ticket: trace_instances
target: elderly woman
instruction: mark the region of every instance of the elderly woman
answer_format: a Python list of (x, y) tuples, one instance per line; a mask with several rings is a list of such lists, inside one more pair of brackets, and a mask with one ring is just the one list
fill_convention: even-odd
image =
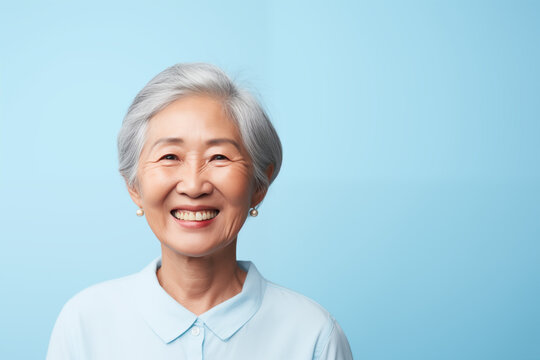
[(90, 287), (70, 299), (59, 315), (50, 340), (47, 359), (221, 359), (353, 359), (347, 340), (338, 324), (326, 310), (308, 298), (263, 279), (253, 263), (236, 260), (237, 236), (248, 215), (257, 216), (257, 208), (280, 169), (282, 152), (279, 138), (263, 109), (250, 94), (239, 89), (219, 68), (206, 64), (178, 64), (161, 72), (140, 91), (127, 112), (118, 137), (120, 172), (125, 179), (130, 196), (138, 207), (137, 216), (144, 216), (161, 245), (161, 255), (138, 273)]

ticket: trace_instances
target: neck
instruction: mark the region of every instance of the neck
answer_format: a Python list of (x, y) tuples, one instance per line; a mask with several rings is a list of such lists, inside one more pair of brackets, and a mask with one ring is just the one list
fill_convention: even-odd
[(222, 249), (219, 253), (200, 257), (191, 257), (176, 253), (162, 244), (162, 264), (157, 273), (158, 281), (165, 291), (179, 303), (194, 314), (199, 315), (207, 311), (213, 307), (240, 293), (247, 274), (236, 264), (236, 240), (224, 249)]

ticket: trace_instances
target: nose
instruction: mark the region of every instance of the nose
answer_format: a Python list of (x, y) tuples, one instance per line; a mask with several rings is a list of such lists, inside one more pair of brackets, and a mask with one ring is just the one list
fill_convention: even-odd
[(193, 161), (189, 162), (186, 161), (179, 172), (179, 177), (176, 186), (176, 190), (179, 194), (187, 196), (194, 199), (209, 195), (213, 190), (213, 186), (209, 180), (204, 168), (205, 167), (200, 166)]

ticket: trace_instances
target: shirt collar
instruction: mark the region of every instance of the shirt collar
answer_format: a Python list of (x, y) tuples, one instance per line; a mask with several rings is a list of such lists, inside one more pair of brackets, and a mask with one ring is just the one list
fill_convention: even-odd
[(141, 286), (137, 298), (138, 306), (145, 320), (152, 329), (164, 342), (169, 343), (185, 333), (197, 320), (204, 323), (212, 332), (225, 342), (253, 317), (260, 307), (266, 286), (266, 281), (260, 274), (253, 263), (246, 261), (239, 261), (238, 265), (248, 272), (240, 293), (198, 316), (186, 309), (170, 296), (160, 285), (157, 279), (156, 271), (161, 265), (161, 258), (159, 257), (154, 260), (138, 274)]

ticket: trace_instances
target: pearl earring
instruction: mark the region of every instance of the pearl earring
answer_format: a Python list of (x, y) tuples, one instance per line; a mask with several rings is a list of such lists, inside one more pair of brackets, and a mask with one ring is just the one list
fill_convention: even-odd
[(258, 216), (258, 210), (256, 208), (252, 208), (249, 213), (250, 215), (250, 216), (254, 217)]
[(144, 215), (144, 210), (141, 208), (140, 208), (136, 211), (136, 215), (139, 216), (139, 217)]

